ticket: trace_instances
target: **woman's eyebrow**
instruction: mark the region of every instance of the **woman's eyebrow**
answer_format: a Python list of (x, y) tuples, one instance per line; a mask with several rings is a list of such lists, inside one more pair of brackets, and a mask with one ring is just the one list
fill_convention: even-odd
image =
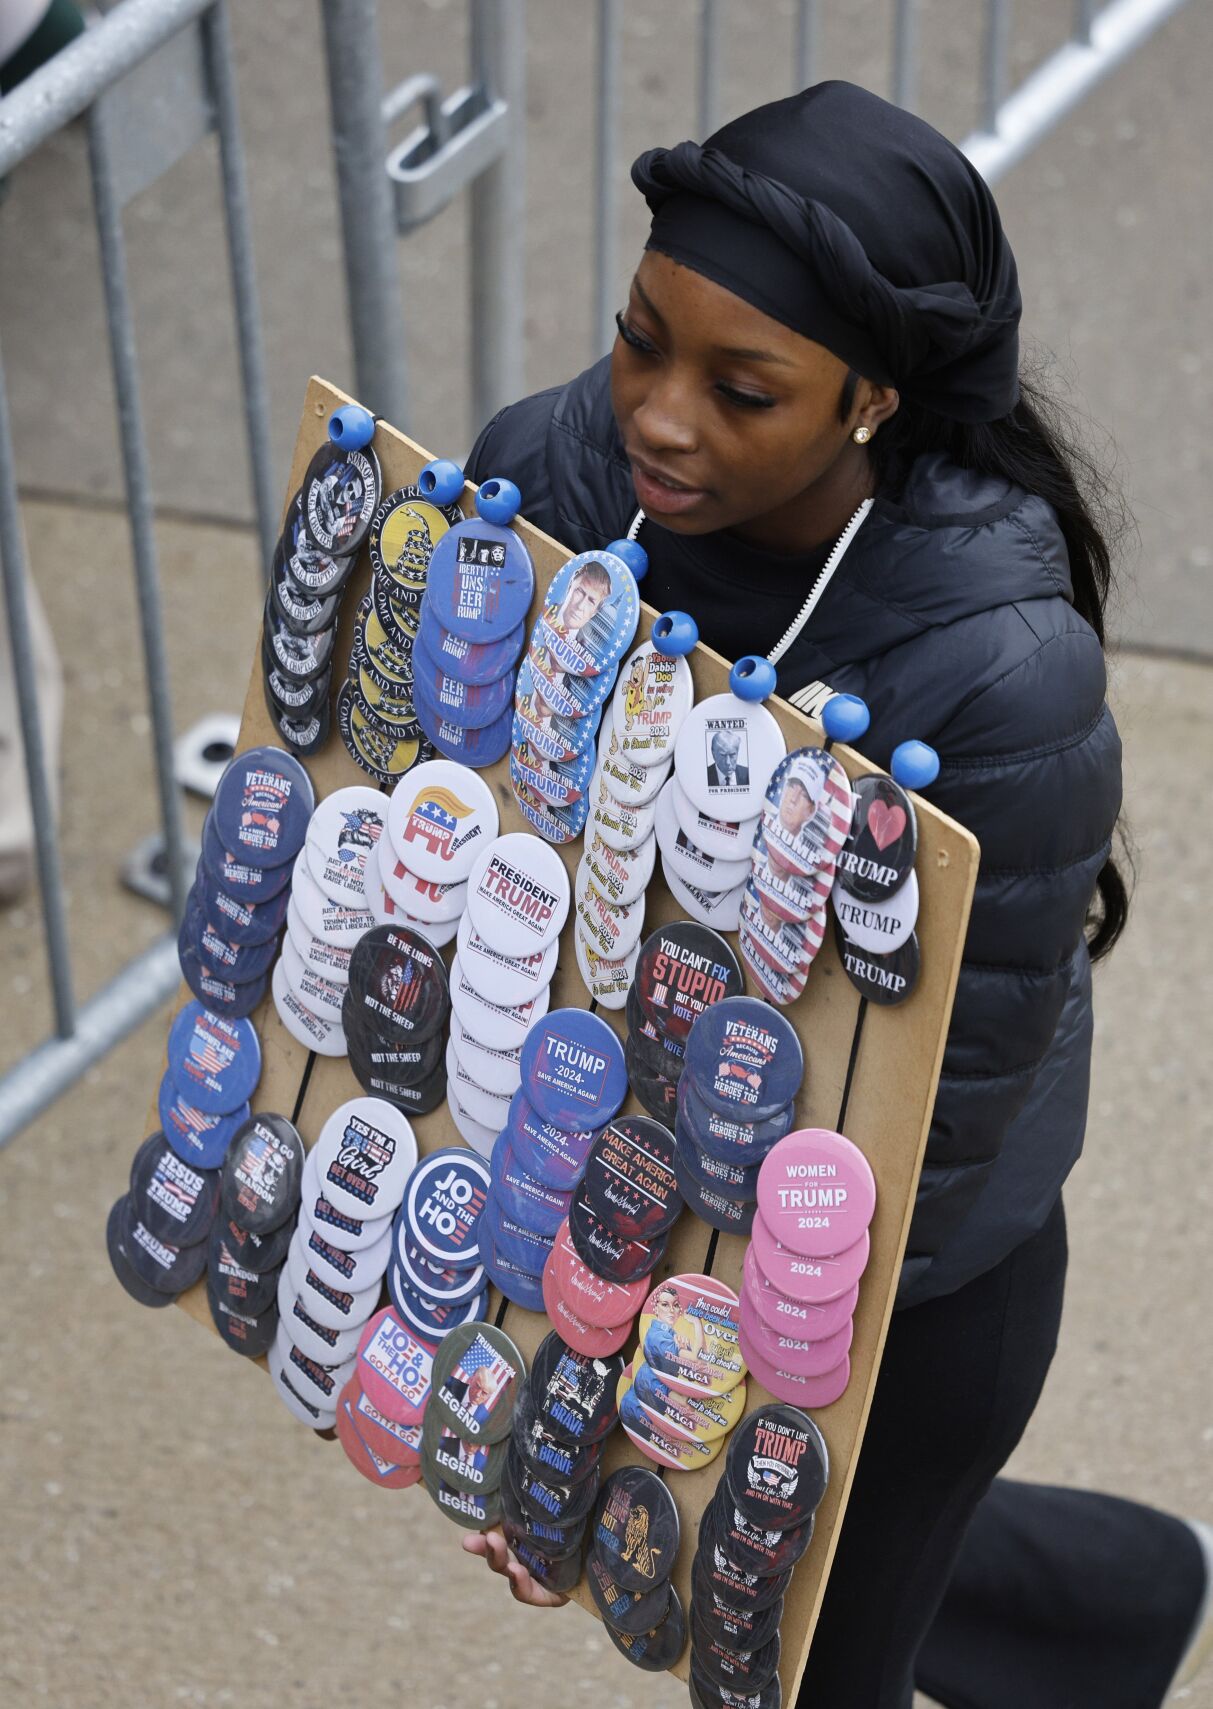
[[(756, 348), (740, 347), (718, 347), (718, 354), (732, 359), (792, 367), (797, 366), (792, 361), (774, 352)], [(666, 324), (663, 316), (637, 278), (633, 277), (631, 287), (644, 306), (661, 326)]]

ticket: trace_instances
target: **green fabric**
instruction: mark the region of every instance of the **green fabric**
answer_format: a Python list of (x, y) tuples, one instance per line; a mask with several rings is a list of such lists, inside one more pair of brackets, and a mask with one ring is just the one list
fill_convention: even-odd
[(23, 44), (0, 68), (0, 96), (8, 93), (84, 31), (85, 26), (81, 14), (73, 0), (51, 0), (43, 19)]

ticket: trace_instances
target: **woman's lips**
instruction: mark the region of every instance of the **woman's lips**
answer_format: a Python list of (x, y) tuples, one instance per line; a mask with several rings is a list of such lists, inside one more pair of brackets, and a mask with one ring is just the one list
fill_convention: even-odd
[(706, 490), (669, 484), (654, 473), (650, 472), (641, 464), (632, 459), (631, 468), (637, 499), (644, 510), (655, 515), (671, 515), (683, 513), (693, 508), (707, 496)]

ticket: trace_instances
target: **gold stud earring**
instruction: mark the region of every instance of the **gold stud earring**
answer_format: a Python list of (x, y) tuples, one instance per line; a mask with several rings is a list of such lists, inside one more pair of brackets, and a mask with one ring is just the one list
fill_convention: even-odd
[(863, 445), (869, 442), (872, 436), (872, 431), (867, 425), (860, 425), (854, 429), (851, 437), (856, 444)]

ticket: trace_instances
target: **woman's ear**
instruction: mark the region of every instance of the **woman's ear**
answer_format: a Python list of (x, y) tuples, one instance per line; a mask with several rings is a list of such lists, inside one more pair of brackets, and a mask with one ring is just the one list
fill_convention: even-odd
[(866, 428), (867, 432), (859, 442), (863, 443), (873, 437), (878, 428), (896, 413), (900, 402), (898, 390), (890, 386), (877, 385), (865, 379), (860, 379), (855, 394), (848, 430), (854, 435), (857, 430)]

